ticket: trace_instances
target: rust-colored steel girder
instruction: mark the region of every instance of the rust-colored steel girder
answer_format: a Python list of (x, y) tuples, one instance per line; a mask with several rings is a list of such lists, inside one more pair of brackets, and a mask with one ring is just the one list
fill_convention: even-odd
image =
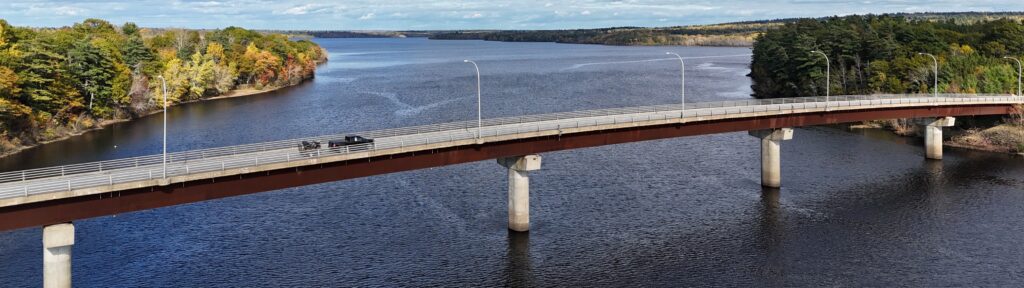
[(275, 190), (293, 187), (383, 174), (538, 153), (688, 136), (776, 128), (808, 126), (885, 119), (955, 116), (1005, 115), (1011, 113), (1012, 105), (966, 105), (843, 111), (782, 115), (627, 128), (524, 139), (400, 154), (295, 168), (178, 183), (164, 187), (146, 188), (59, 199), (0, 208), (0, 231), (60, 223), (89, 218)]

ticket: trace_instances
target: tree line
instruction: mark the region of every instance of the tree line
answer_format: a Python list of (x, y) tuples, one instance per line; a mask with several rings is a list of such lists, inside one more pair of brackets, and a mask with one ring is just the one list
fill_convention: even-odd
[(914, 19), (898, 15), (868, 15), (799, 20), (769, 30), (757, 38), (754, 45), (751, 68), (752, 88), (755, 96), (761, 98), (815, 96), (825, 94), (826, 65), (824, 56), (810, 52), (819, 49), (831, 59), (831, 94), (912, 93), (929, 93), (933, 87), (933, 59), (917, 53), (929, 53), (937, 56), (939, 64), (939, 91), (951, 93), (1016, 93), (1017, 77), (1017, 64), (1002, 57), (1024, 57), (1024, 25), (1020, 20), (1009, 18), (990, 20), (965, 21), (959, 18), (940, 20)]
[(317, 44), (307, 41), (292, 41), (283, 35), (260, 33), (236, 27), (215, 30), (143, 29), (130, 22), (118, 27), (100, 19), (91, 19), (63, 28), (35, 28), (15, 27), (0, 18), (0, 155), (18, 147), (62, 137), (94, 127), (104, 120), (138, 117), (162, 107), (163, 98), (161, 77), (167, 81), (167, 101), (171, 104), (224, 94), (238, 88), (262, 89), (295, 84), (313, 76), (317, 64), (326, 61), (326, 54)]
[(771, 27), (781, 25), (777, 23), (745, 23), (741, 24), (725, 24), (653, 28), (631, 27), (621, 27), (589, 29), (555, 30), (533, 30), (467, 31), (441, 32), (430, 35), (429, 39), (452, 40), (476, 40), (518, 42), (545, 42), (616, 45), (676, 45), (699, 46), (750, 46), (756, 36)]

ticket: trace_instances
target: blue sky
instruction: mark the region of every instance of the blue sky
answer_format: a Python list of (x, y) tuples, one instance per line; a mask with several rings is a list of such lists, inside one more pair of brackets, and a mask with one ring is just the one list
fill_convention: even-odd
[(264, 29), (371, 30), (446, 29), (543, 29), (590, 28), (620, 26), (669, 26), (783, 18), (896, 12), (1003, 11), (1024, 11), (1024, 0), (973, 1), (969, 0), (878, 0), (844, 1), (823, 0), (707, 1), (633, 0), (503, 1), (472, 0), (466, 1), (428, 1), (356, 0), (337, 1), (259, 0), (220, 0), (198, 1), (163, 0), (117, 1), (91, 0), (73, 1), (51, 0), (30, 1), (18, 0), (3, 0), (0, 4), (0, 17), (18, 26), (65, 26), (89, 18), (102, 18), (118, 24), (130, 21), (146, 27), (219, 28), (230, 26)]

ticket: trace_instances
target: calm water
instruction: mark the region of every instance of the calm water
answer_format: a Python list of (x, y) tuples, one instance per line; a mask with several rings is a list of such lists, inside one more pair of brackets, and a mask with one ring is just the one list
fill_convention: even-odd
[[(531, 233), (508, 235), (505, 170), (491, 161), (379, 176), (78, 221), (73, 266), (75, 285), (84, 287), (475, 286), (566, 286), (579, 284), (609, 286), (756, 285), (763, 286), (1021, 286), (1024, 275), (1024, 160), (1008, 156), (948, 149), (944, 162), (924, 162), (919, 142), (874, 131), (852, 132), (817, 127), (797, 129), (794, 139), (783, 144), (783, 190), (770, 192), (759, 187), (758, 141), (742, 132), (619, 145), (545, 154), (543, 170), (531, 173)], [(658, 61), (668, 49), (692, 58), (687, 60), (687, 100), (691, 102), (749, 98), (748, 48), (629, 47), (409, 39), (318, 39), (331, 53), (331, 62), (321, 67), (314, 82), (264, 95), (191, 104), (172, 108), (169, 137), (172, 151), (411, 125), (464, 120), (475, 118), (475, 75), (464, 59), (477, 60), (483, 73), (484, 117), (670, 103), (678, 102), (678, 61)], [(70, 140), (39, 147), (0, 161), (1, 171), (159, 153), (160, 116), (117, 125)], [(41, 229), (0, 232), (0, 287), (29, 287), (41, 285)]]

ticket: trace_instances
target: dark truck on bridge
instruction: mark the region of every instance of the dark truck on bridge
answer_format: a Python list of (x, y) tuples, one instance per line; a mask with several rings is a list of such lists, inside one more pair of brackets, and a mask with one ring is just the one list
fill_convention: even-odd
[(345, 136), (343, 140), (332, 140), (328, 142), (328, 146), (333, 152), (354, 151), (360, 151), (369, 150), (373, 145), (374, 140), (372, 139), (356, 135), (349, 135)]
[[(372, 147), (375, 140), (357, 135), (346, 135), (344, 139), (328, 141), (327, 145), (329, 150), (336, 153), (343, 152), (368, 150)], [(299, 151), (305, 156), (310, 156), (314, 153), (313, 151), (321, 149), (321, 143), (317, 141), (302, 141), (299, 145)]]

